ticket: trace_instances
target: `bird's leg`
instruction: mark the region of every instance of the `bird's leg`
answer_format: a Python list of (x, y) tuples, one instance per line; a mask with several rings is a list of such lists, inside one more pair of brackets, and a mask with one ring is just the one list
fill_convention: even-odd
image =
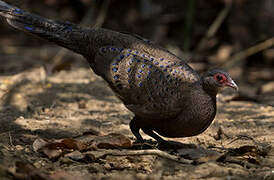
[(152, 129), (148, 128), (142, 128), (143, 132), (148, 135), (155, 139), (159, 144), (167, 144), (168, 142), (159, 136), (154, 132), (153, 131)]
[(133, 134), (136, 138), (137, 140), (137, 142), (144, 143), (144, 140), (141, 135), (139, 131), (140, 131), (140, 126), (137, 125), (136, 120), (138, 118), (134, 117), (131, 121), (129, 125), (131, 130)]
[(173, 149), (175, 150), (181, 147), (182, 146), (179, 146), (170, 142), (171, 141), (167, 141), (162, 138), (153, 131), (152, 129), (148, 128), (142, 128), (143, 132), (148, 135), (155, 139), (158, 143), (157, 148), (162, 149)]

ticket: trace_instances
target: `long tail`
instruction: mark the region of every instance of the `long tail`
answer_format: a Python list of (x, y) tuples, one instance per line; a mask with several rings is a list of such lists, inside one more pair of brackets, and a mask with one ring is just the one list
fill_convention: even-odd
[(25, 31), (36, 35), (40, 37), (48, 40), (85, 56), (89, 56), (89, 38), (87, 35), (87, 29), (84, 29), (76, 25), (69, 23), (55, 21), (38, 16), (22, 10), (18, 8), (8, 4), (0, 0), (0, 16), (4, 17), (10, 25), (17, 29)]

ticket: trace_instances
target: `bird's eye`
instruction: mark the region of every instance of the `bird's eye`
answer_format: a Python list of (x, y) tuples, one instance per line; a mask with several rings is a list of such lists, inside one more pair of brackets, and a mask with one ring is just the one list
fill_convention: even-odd
[(216, 77), (218, 81), (224, 80), (223, 79), (223, 77), (221, 75), (217, 75)]
[(215, 74), (214, 77), (215, 80), (221, 83), (225, 81), (226, 79), (225, 75), (221, 74)]

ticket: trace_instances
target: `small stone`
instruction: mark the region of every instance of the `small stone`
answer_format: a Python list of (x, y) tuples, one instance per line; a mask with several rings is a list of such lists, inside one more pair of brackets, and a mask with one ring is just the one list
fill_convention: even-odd
[(80, 152), (78, 151), (73, 151), (73, 152), (66, 154), (65, 157), (67, 157), (71, 159), (76, 161), (80, 161), (80, 160), (84, 159), (85, 156)]
[(78, 108), (81, 109), (85, 109), (86, 107), (86, 101), (85, 100), (81, 100), (78, 104)]

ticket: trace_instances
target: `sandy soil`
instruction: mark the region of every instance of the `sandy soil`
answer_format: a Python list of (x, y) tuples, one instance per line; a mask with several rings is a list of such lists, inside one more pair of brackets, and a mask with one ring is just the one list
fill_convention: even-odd
[[(136, 155), (106, 156), (98, 158), (91, 162), (83, 162), (65, 155), (53, 160), (39, 152), (35, 152), (33, 148), (33, 142), (38, 139), (60, 139), (81, 136), (92, 129), (96, 129), (100, 134), (117, 133), (124, 135), (134, 141), (133, 136), (130, 131), (128, 125), (133, 114), (127, 110), (115, 96), (102, 79), (94, 75), (91, 70), (84, 68), (76, 68), (69, 71), (62, 71), (46, 78), (43, 68), (34, 68), (11, 76), (0, 76), (0, 95), (1, 99), (0, 114), (0, 173), (1, 179), (62, 179), (183, 179), (274, 179), (274, 154), (273, 149), (274, 135), (274, 108), (266, 105), (240, 101), (218, 102), (218, 114), (212, 125), (203, 134), (194, 137), (170, 140), (179, 142), (187, 146), (176, 150), (162, 150), (175, 157), (179, 156), (183, 159), (191, 160), (191, 163), (186, 163), (161, 157), (161, 155)], [(94, 149), (84, 153), (94, 153), (107, 151)], [(133, 151), (131, 148), (123, 151)], [(122, 150), (113, 149), (116, 152)], [(148, 136), (143, 136), (148, 139)]]

